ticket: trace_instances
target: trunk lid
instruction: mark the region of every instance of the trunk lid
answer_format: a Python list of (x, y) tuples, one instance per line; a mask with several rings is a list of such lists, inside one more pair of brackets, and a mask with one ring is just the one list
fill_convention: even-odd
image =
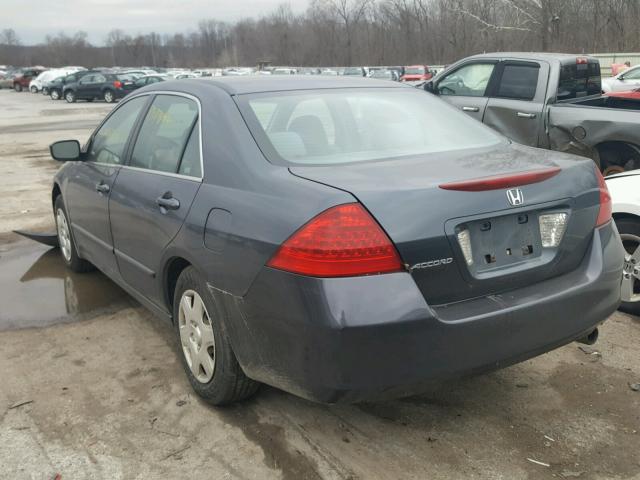
[[(505, 145), (497, 148), (440, 153), (422, 158), (320, 167), (290, 166), (291, 174), (349, 192), (367, 208), (391, 238), (425, 298), (432, 305), (444, 304), (475, 297), (498, 293), (547, 279), (572, 270), (579, 265), (590, 243), (599, 207), (599, 190), (592, 162), (568, 155), (516, 145)], [(548, 168), (559, 167), (561, 171), (550, 179), (518, 187), (524, 198), (522, 205), (512, 206), (508, 201), (506, 188), (482, 191), (459, 191), (440, 188), (442, 184)], [(538, 219), (540, 213), (567, 213), (568, 219), (563, 239), (558, 247), (542, 249)], [(469, 230), (473, 255), (473, 265), (467, 264), (457, 236), (461, 229)]]

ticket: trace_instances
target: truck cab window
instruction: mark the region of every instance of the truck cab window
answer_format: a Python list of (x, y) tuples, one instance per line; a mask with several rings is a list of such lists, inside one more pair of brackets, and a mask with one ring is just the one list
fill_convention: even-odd
[(445, 77), (437, 84), (437, 91), (439, 95), (469, 96), (478, 97), (484, 96), (495, 67), (495, 63), (474, 63), (472, 64), (463, 66)]
[(504, 67), (496, 95), (496, 97), (531, 101), (535, 96), (538, 80), (538, 75), (540, 69), (538, 65), (528, 64), (507, 64)]

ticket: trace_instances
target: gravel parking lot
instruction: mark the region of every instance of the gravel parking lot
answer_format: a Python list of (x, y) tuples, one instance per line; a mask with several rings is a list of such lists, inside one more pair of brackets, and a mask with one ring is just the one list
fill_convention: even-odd
[(212, 408), (193, 395), (177, 357), (172, 327), (153, 316), (100, 273), (74, 274), (66, 271), (57, 252), (11, 234), (12, 229), (53, 230), (49, 183), (59, 164), (50, 159), (47, 146), (56, 139), (84, 139), (112, 106), (100, 103), (69, 104), (40, 95), (0, 90), (0, 193), (0, 363), (0, 479), (50, 479), (59, 473), (62, 479), (178, 478), (303, 479), (536, 479), (541, 478), (640, 479), (640, 392), (631, 388), (640, 381), (640, 319), (616, 312), (601, 328), (599, 342), (592, 347), (571, 344), (543, 356), (497, 372), (453, 382), (419, 396), (391, 401), (333, 406), (317, 405), (265, 386), (254, 400), (228, 408)]

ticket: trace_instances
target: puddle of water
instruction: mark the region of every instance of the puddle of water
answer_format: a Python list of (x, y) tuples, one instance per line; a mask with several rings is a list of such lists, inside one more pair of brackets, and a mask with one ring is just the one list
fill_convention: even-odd
[(101, 273), (97, 271), (80, 274), (74, 273), (67, 269), (62, 260), (58, 250), (36, 244), (22, 243), (0, 254), (0, 330), (40, 327), (92, 317), (99, 313), (111, 313), (136, 303), (123, 290)]

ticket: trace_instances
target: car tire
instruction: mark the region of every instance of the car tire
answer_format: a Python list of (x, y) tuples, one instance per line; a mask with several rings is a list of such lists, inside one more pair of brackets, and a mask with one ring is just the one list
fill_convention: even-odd
[(34, 94), (38, 93), (38, 91), (37, 87), (33, 86), (31, 87), (30, 88), (30, 92)]
[(108, 89), (103, 92), (103, 98), (106, 103), (113, 103), (115, 100), (115, 93), (111, 90)]
[(14, 90), (17, 92), (21, 92), (22, 90), (22, 85), (18, 83), (14, 84)]
[(623, 301), (620, 306), (619, 310), (630, 314), (640, 316), (640, 262), (632, 263), (631, 256), (635, 251), (637, 257), (640, 253), (640, 219), (623, 218), (616, 220), (616, 225), (621, 236), (625, 250), (625, 271), (622, 282), (623, 289), (627, 286), (632, 289), (634, 293), (637, 297), (634, 296), (634, 301)]
[(54, 100), (59, 100), (60, 98), (60, 92), (56, 89), (52, 90), (51, 89), (50, 96), (53, 101)]
[(222, 311), (217, 305), (215, 298), (209, 290), (204, 280), (195, 268), (191, 266), (182, 271), (176, 284), (173, 307), (173, 322), (178, 341), (179, 354), (190, 384), (197, 394), (210, 404), (218, 406), (234, 403), (249, 398), (258, 390), (260, 384), (245, 375), (234, 354), (221, 320)]
[(76, 102), (76, 97), (74, 92), (70, 90), (66, 92), (65, 92), (64, 96), (66, 101), (69, 103), (73, 103)]
[(54, 202), (54, 212), (60, 252), (64, 262), (67, 267), (74, 272), (81, 273), (89, 271), (94, 268), (91, 263), (81, 258), (78, 254), (73, 236), (72, 231), (64, 203), (61, 195), (59, 195)]

